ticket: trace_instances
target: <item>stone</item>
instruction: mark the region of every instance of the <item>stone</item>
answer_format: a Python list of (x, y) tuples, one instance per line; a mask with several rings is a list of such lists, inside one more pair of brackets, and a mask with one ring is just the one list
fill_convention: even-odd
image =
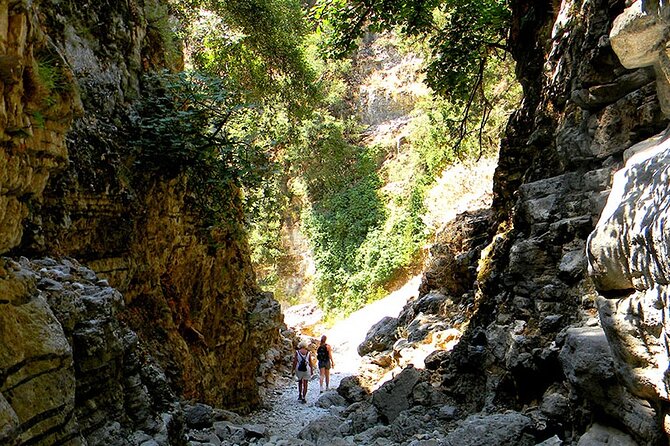
[(598, 446), (605, 445), (628, 446), (638, 446), (639, 443), (635, 441), (628, 435), (613, 427), (604, 426), (599, 424), (595, 424), (589, 428), (585, 434), (580, 437), (577, 446)]
[(335, 391), (330, 390), (320, 395), (315, 404), (318, 407), (326, 409), (330, 408), (332, 406), (346, 406), (347, 402), (342, 396)]
[(582, 277), (587, 265), (585, 253), (583, 247), (582, 248), (566, 252), (563, 256), (558, 266), (559, 273), (563, 276), (571, 280), (575, 280)]
[[(431, 332), (442, 331), (448, 329), (449, 327), (440, 316), (432, 314), (427, 315), (420, 313), (407, 325), (406, 329), (408, 333), (407, 341), (412, 342), (420, 342), (427, 338)], [(397, 349), (394, 345), (394, 350), (398, 350)]]
[(213, 423), (213, 427), (217, 436), (221, 439), (227, 439), (240, 433), (239, 437), (244, 435), (244, 430), (241, 424), (234, 423), (227, 421), (217, 421)]
[(241, 426), (243, 427), (245, 433), (245, 437), (250, 438), (262, 438), (267, 436), (267, 430), (264, 425), (256, 424), (245, 424)]
[(667, 289), (670, 247), (662, 235), (670, 210), (667, 205), (659, 203), (659, 197), (667, 195), (670, 157), (670, 132), (667, 131), (627, 149), (625, 166), (614, 175), (611, 192), (604, 210), (588, 241), (589, 271), (600, 295), (596, 302), (602, 326), (610, 343), (616, 374), (630, 393), (651, 403), (652, 407), (667, 399), (670, 393), (665, 377), (670, 364), (666, 331), (668, 293)]
[(372, 394), (372, 402), (378, 410), (382, 418), (390, 423), (404, 410), (408, 409), (412, 402), (412, 395), (415, 387), (419, 381), (420, 377), (420, 373), (415, 367), (408, 367), (392, 380), (385, 383)]
[(621, 385), (615, 373), (615, 368), (609, 344), (602, 329), (597, 327), (568, 328), (564, 345), (559, 356), (565, 375), (573, 386), (577, 388), (581, 394), (593, 403), (601, 407), (605, 412), (619, 420), (627, 428), (637, 436), (652, 444), (660, 440), (661, 432), (656, 411), (648, 402), (631, 394), (626, 388)]
[(397, 327), (398, 319), (393, 317), (386, 316), (378, 322), (372, 326), (366, 335), (365, 340), (359, 345), (357, 350), (359, 355), (362, 356), (375, 351), (381, 351), (390, 350), (397, 339)]
[(429, 370), (437, 370), (441, 365), (444, 362), (449, 358), (451, 352), (444, 350), (435, 350), (427, 356), (424, 360), (425, 367)]
[(219, 421), (228, 421), (237, 424), (242, 424), (242, 417), (236, 413), (231, 411), (218, 408), (213, 408), (212, 411), (214, 420)]
[(569, 397), (558, 392), (548, 392), (543, 396), (540, 408), (543, 413), (553, 418), (564, 418), (568, 416), (570, 411), (570, 402)]
[(652, 65), (657, 62), (661, 45), (667, 40), (667, 26), (659, 16), (651, 9), (645, 9), (645, 2), (635, 2), (615, 19), (609, 37), (610, 43), (623, 65), (628, 68), (634, 68)]
[(368, 399), (369, 395), (368, 391), (363, 388), (358, 377), (356, 376), (349, 376), (342, 379), (337, 389), (338, 394), (342, 396), (347, 402), (352, 403), (359, 402)]
[(326, 415), (311, 422), (299, 432), (298, 437), (300, 439), (307, 440), (317, 444), (326, 444), (329, 442), (342, 437), (341, 433), (339, 431), (340, 419), (331, 415)]
[(540, 443), (538, 443), (534, 446), (561, 446), (563, 445), (563, 441), (556, 435), (554, 435), (554, 436), (545, 440)]
[(18, 429), (20, 421), (17, 415), (10, 404), (7, 401), (0, 392), (0, 443), (5, 444), (14, 444), (18, 433)]
[(377, 425), (380, 420), (380, 415), (377, 409), (374, 405), (367, 402), (359, 402), (351, 405), (344, 410), (341, 415), (346, 418), (346, 431), (342, 434), (357, 434), (365, 431)]
[(184, 418), (187, 425), (188, 426), (195, 429), (211, 427), (213, 424), (213, 414), (212, 407), (201, 403), (184, 407)]
[(451, 420), (455, 419), (458, 415), (458, 408), (454, 406), (448, 405), (443, 405), (443, 406), (439, 408), (439, 412), (438, 415), (440, 419), (447, 420)]
[(535, 446), (534, 436), (525, 433), (531, 424), (531, 419), (517, 412), (510, 412), (505, 414), (485, 415), (473, 415), (465, 419), (458, 428), (447, 434), (443, 442), (444, 446), (469, 446), (492, 445), (521, 446)]

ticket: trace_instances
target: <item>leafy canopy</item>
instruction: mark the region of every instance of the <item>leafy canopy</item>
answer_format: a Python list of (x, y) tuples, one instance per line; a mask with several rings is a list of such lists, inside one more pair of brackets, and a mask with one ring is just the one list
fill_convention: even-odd
[(226, 78), (255, 102), (263, 102), (268, 105), (279, 102), (301, 111), (309, 109), (309, 104), (316, 92), (313, 86), (314, 74), (306, 62), (302, 42), (307, 31), (301, 6), (299, 0), (177, 0), (176, 6), (184, 24), (183, 31), (187, 55), (193, 68)]
[(229, 202), (220, 198), (231, 195), (231, 189), (243, 187), (256, 188), (271, 166), (263, 147), (254, 143), (243, 127), (244, 121), (257, 112), (255, 108), (243, 102), (240, 93), (230, 89), (224, 79), (196, 72), (164, 73), (153, 74), (144, 79), (146, 87), (137, 127), (136, 146), (141, 148), (137, 156), (137, 162), (142, 169), (154, 170), (168, 176), (183, 172), (187, 174), (197, 202), (212, 225), (229, 216)]
[(313, 14), (321, 23), (322, 31), (329, 36), (323, 49), (332, 57), (341, 57), (356, 49), (361, 38), (367, 30), (374, 32), (399, 28), (406, 37), (427, 39), (431, 53), (426, 69), (426, 83), (438, 94), (456, 102), (468, 102), (474, 91), (479, 88), (487, 60), (493, 56), (500, 56), (504, 52), (509, 25), (510, 14), (507, 0), (319, 0)]

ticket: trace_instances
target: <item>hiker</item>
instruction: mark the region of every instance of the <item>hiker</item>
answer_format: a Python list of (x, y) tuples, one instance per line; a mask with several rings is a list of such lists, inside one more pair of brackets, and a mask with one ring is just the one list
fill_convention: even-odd
[(320, 376), (320, 392), (324, 392), (324, 378), (326, 386), (325, 389), (329, 391), (330, 369), (335, 366), (332, 355), (332, 349), (330, 345), (326, 343), (327, 338), (324, 334), (321, 338), (320, 345), (317, 349), (317, 357)]
[(308, 382), (314, 371), (311, 359), (311, 354), (307, 348), (307, 341), (301, 341), (298, 345), (298, 350), (296, 350), (293, 361), (292, 373), (295, 373), (298, 383), (299, 396), (298, 400), (303, 403), (306, 403), (306, 394), (308, 387)]

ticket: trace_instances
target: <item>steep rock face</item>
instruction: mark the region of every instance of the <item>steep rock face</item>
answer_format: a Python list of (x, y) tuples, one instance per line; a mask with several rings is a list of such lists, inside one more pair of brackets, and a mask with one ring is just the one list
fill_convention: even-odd
[[(29, 2), (17, 1), (0, 3), (0, 140), (3, 146), (0, 155), (0, 252), (5, 252), (18, 244), (23, 234), (23, 221), (29, 213), (28, 197), (40, 195), (44, 189), (50, 172), (64, 165), (68, 156), (64, 142), (66, 132), (79, 105), (71, 83), (72, 74), (39, 25), (35, 8), (29, 7)], [(54, 77), (60, 78), (59, 89), (52, 82)]]
[(149, 356), (141, 352), (137, 336), (117, 319), (124, 306), (122, 295), (103, 280), (99, 280), (93, 271), (69, 260), (60, 262), (47, 258), (32, 262), (23, 258), (18, 262), (3, 258), (0, 285), (3, 298), (0, 302), (0, 337), (3, 347), (0, 354), (0, 398), (2, 402), (0, 440), (1, 444), (129, 444), (130, 432), (140, 430), (164, 444), (181, 431), (180, 422), (175, 415), (175, 396), (168, 385), (166, 377)]
[[(642, 392), (639, 382), (643, 374), (629, 370), (642, 363), (661, 367), (654, 372), (656, 387), (664, 388), (658, 380), (665, 371), (665, 362), (643, 361), (629, 352), (632, 343), (646, 344), (646, 355), (664, 348), (662, 335), (649, 345), (644, 336), (621, 339), (623, 333), (633, 333), (632, 327), (621, 323), (637, 311), (639, 299), (629, 305), (613, 300), (601, 314), (608, 338), (619, 338), (620, 347), (606, 348), (596, 309), (597, 291), (587, 273), (586, 245), (588, 237), (605, 206), (614, 172), (622, 167), (625, 149), (661, 131), (667, 124), (656, 94), (656, 77), (653, 67), (626, 69), (611, 48), (609, 34), (615, 19), (625, 9), (624, 1), (589, 1), (537, 2), (513, 1), (512, 51), (517, 61), (517, 73), (524, 90), (524, 105), (511, 117), (501, 149), (500, 162), (494, 180), (494, 218), (463, 238), (474, 239), (497, 227), (497, 232), (482, 251), (482, 260), (473, 254), (468, 267), (477, 271), (467, 309), (469, 319), (461, 341), (451, 353), (438, 352), (425, 360), (449, 402), (462, 414), (516, 410), (531, 415), (536, 442), (556, 435), (567, 444), (576, 444), (594, 417), (606, 425), (616, 418), (616, 428), (623, 430), (641, 444), (661, 444), (664, 440), (658, 399), (650, 398), (650, 386)], [(462, 298), (449, 294), (464, 287), (452, 276), (465, 267), (438, 257), (434, 269), (429, 270), (415, 305), (436, 292), (446, 293), (449, 301)], [(611, 279), (624, 277), (622, 289), (631, 289), (629, 263), (617, 260), (617, 251), (629, 256), (627, 241), (605, 244), (600, 256), (605, 264), (615, 262), (621, 275), (605, 273)], [(638, 384), (619, 379), (624, 373), (586, 380), (574, 370), (598, 370), (597, 361), (628, 370), (628, 377), (636, 375)], [(657, 228), (662, 220), (653, 220), (650, 208), (664, 208), (663, 193), (657, 190), (642, 206), (638, 227), (645, 227), (650, 217)], [(664, 304), (657, 303), (654, 312), (645, 311), (645, 322), (657, 337)], [(635, 184), (663, 182), (664, 174), (656, 169), (655, 175), (642, 175)], [(631, 261), (643, 263), (664, 251), (658, 245), (652, 254), (631, 257)], [(566, 327), (593, 326), (593, 332), (567, 334)], [(607, 315), (614, 314), (616, 329), (608, 329)], [(615, 241), (617, 233), (607, 229), (601, 233)], [(438, 274), (447, 284), (436, 281), (435, 269), (447, 268)], [(641, 198), (630, 187), (629, 201)], [(659, 268), (645, 267), (657, 279)], [(663, 243), (659, 231), (654, 231), (656, 244)], [(590, 365), (579, 364), (586, 357), (597, 362)], [(635, 273), (632, 282), (645, 280)], [(649, 228), (643, 238), (652, 238)], [(456, 320), (445, 315), (442, 320)]]
[(234, 230), (241, 216), (235, 191), (220, 199), (230, 203), (231, 217), (228, 228), (204, 228), (183, 174), (168, 176), (138, 168), (131, 155), (129, 139), (137, 113), (136, 106), (142, 92), (142, 73), (172, 64), (155, 17), (168, 10), (160, 1), (130, 2), (87, 1), (34, 2), (14, 1), (0, 3), (0, 27), (3, 55), (0, 59), (2, 140), (0, 171), (0, 252), (15, 256), (67, 255), (88, 265), (122, 293), (126, 304), (117, 316), (138, 333), (142, 352), (150, 352), (167, 371), (172, 385), (183, 395), (221, 406), (243, 408), (258, 403), (256, 375), (259, 356), (278, 342), (281, 316), (278, 304), (256, 287), (244, 237)]
[[(667, 375), (670, 363), (667, 338), (669, 247), (665, 226), (668, 218), (668, 168), (670, 161), (670, 145), (667, 131), (635, 145), (625, 152), (626, 166), (616, 173), (606, 207), (589, 239), (588, 249), (590, 270), (599, 292), (598, 308), (603, 327), (612, 348), (617, 375), (632, 394), (648, 402), (654, 409), (659, 425), (663, 425), (666, 434), (670, 435), (670, 418), (664, 406), (670, 397)], [(652, 66), (656, 72), (660, 101), (666, 116), (670, 111), (668, 107), (670, 86), (667, 75), (668, 60), (664, 44), (667, 39), (670, 24), (667, 19), (670, 9), (664, 4), (654, 6), (644, 2), (637, 2), (625, 10), (617, 19), (611, 35), (612, 44), (624, 64), (630, 68)]]

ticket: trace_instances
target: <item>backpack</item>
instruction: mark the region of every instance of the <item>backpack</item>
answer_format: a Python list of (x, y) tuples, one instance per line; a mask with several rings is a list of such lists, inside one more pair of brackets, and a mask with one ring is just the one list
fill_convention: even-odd
[(306, 359), (309, 354), (308, 352), (307, 356), (303, 356), (300, 352), (297, 352), (297, 353), (299, 357), (299, 361), (297, 369), (299, 371), (307, 371), (307, 363)]
[(327, 361), (329, 358), (328, 350), (326, 345), (322, 345), (318, 347), (317, 352), (317, 359), (322, 362)]

